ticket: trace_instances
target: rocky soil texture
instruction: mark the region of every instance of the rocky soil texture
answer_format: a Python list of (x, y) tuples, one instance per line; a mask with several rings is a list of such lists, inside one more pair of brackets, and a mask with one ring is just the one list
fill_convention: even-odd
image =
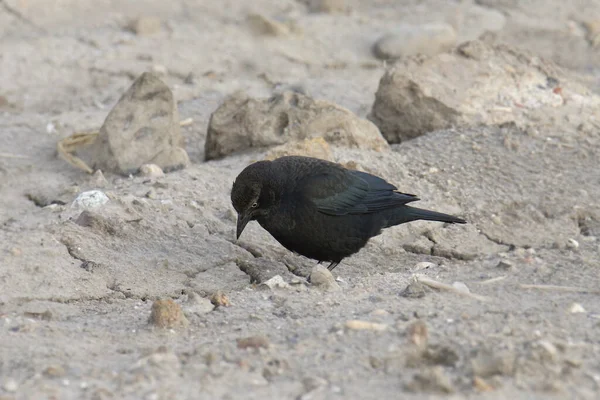
[[(594, 0), (474, 1), (321, 0), (195, 1), (0, 0), (0, 399), (317, 399), (452, 398), (517, 399), (554, 398), (597, 399), (600, 391), (600, 63), (600, 3)], [(462, 216), (470, 223), (461, 227), (421, 222), (389, 229), (331, 272), (289, 252), (253, 222), (235, 242), (235, 213), (228, 198), (234, 177), (250, 162), (288, 154), (312, 155), (380, 175), (406, 192), (418, 194), (421, 206)]]

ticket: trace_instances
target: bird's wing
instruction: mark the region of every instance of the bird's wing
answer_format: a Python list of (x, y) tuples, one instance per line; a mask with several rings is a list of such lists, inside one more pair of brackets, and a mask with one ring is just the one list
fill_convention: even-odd
[(397, 207), (419, 199), (415, 195), (396, 192), (397, 188), (383, 179), (368, 173), (340, 168), (327, 168), (304, 179), (300, 186), (301, 195), (314, 203), (320, 212), (331, 215), (366, 214)]

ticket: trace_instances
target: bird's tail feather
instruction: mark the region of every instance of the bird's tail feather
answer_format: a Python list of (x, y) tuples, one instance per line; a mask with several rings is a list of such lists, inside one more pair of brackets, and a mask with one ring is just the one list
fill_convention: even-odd
[(437, 221), (442, 222), (463, 224), (467, 222), (464, 219), (447, 214), (442, 213), (408, 206), (404, 206), (395, 210), (390, 226), (412, 221), (419, 220)]

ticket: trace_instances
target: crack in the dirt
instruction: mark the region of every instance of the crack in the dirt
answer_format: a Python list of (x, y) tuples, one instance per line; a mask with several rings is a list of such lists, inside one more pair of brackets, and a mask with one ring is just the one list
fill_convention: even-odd
[[(85, 257), (80, 254), (78, 248), (77, 248), (64, 239), (60, 241), (66, 248), (68, 253), (72, 258), (76, 260), (81, 261), (80, 267), (90, 273), (94, 273), (92, 271), (101, 265), (91, 260), (86, 259)], [(120, 293), (126, 298), (138, 298), (143, 300), (143, 297), (136, 296), (129, 292), (125, 289), (121, 289), (116, 281), (111, 283), (107, 282), (106, 287), (113, 292)], [(98, 300), (106, 299), (111, 298), (111, 295), (98, 298)]]
[(495, 238), (488, 234), (482, 229), (478, 227), (477, 228), (479, 233), (483, 236), (488, 240), (498, 245), (504, 246), (508, 246), (510, 251), (518, 247), (520, 247), (516, 245), (511, 243), (505, 242), (499, 239)]
[(39, 26), (12, 7), (3, 0), (0, 0), (0, 4), (5, 11), (19, 20), (32, 27), (42, 33), (47, 33), (46, 29), (43, 28)]
[(423, 233), (423, 234), (419, 236), (424, 238), (431, 242), (432, 244), (428, 251), (422, 251), (416, 246), (409, 243), (403, 245), (402, 248), (409, 253), (413, 254), (422, 255), (434, 255), (434, 247), (436, 243), (432, 238), (428, 236), (429, 231), (428, 231)]

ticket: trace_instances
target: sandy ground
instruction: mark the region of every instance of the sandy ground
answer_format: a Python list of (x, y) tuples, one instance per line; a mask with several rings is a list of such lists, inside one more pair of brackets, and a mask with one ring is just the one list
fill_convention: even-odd
[[(600, 94), (600, 5), (595, 1), (378, 1), (314, 2), (345, 6), (338, 12), (312, 13), (303, 1), (176, 1), (0, 0), (0, 399), (224, 399), (545, 398), (594, 399), (600, 397), (600, 290), (599, 129), (548, 130), (534, 135), (509, 125), (436, 131), (380, 152), (332, 147), (334, 157), (385, 177), (406, 192), (419, 194), (423, 206), (464, 216), (470, 223), (462, 227), (420, 222), (387, 230), (333, 271), (340, 290), (323, 291), (304, 281), (314, 263), (288, 253), (256, 224), (250, 224), (239, 243), (234, 242), (235, 216), (229, 200), (230, 184), (245, 165), (264, 156), (262, 149), (205, 163), (204, 144), (210, 115), (226, 96), (240, 89), (252, 96), (267, 97), (284, 87), (299, 87), (311, 96), (337, 103), (364, 117), (369, 113), (385, 64), (372, 56), (372, 43), (399, 23), (447, 22), (456, 27), (458, 42), (484, 37), (541, 55), (576, 74), (593, 91)], [(106, 173), (104, 183), (57, 158), (56, 143), (75, 132), (96, 129), (134, 79), (148, 69), (160, 73), (177, 98), (181, 119), (194, 119), (183, 131), (192, 166), (159, 178), (123, 177)], [(154, 299), (171, 298), (182, 305), (190, 325), (182, 329), (160, 329), (147, 324)], [(69, 206), (80, 192), (99, 187), (110, 199), (88, 227), (74, 222), (81, 212)], [(264, 37), (251, 28), (246, 17), (256, 12), (292, 27), (284, 34)], [(139, 17), (157, 16), (162, 24), (153, 33), (130, 32), (128, 22)], [(474, 294), (427, 288), (415, 282), (417, 274)], [(289, 287), (269, 289), (259, 283), (278, 273)], [(221, 291), (231, 304), (215, 308), (204, 298)]]

